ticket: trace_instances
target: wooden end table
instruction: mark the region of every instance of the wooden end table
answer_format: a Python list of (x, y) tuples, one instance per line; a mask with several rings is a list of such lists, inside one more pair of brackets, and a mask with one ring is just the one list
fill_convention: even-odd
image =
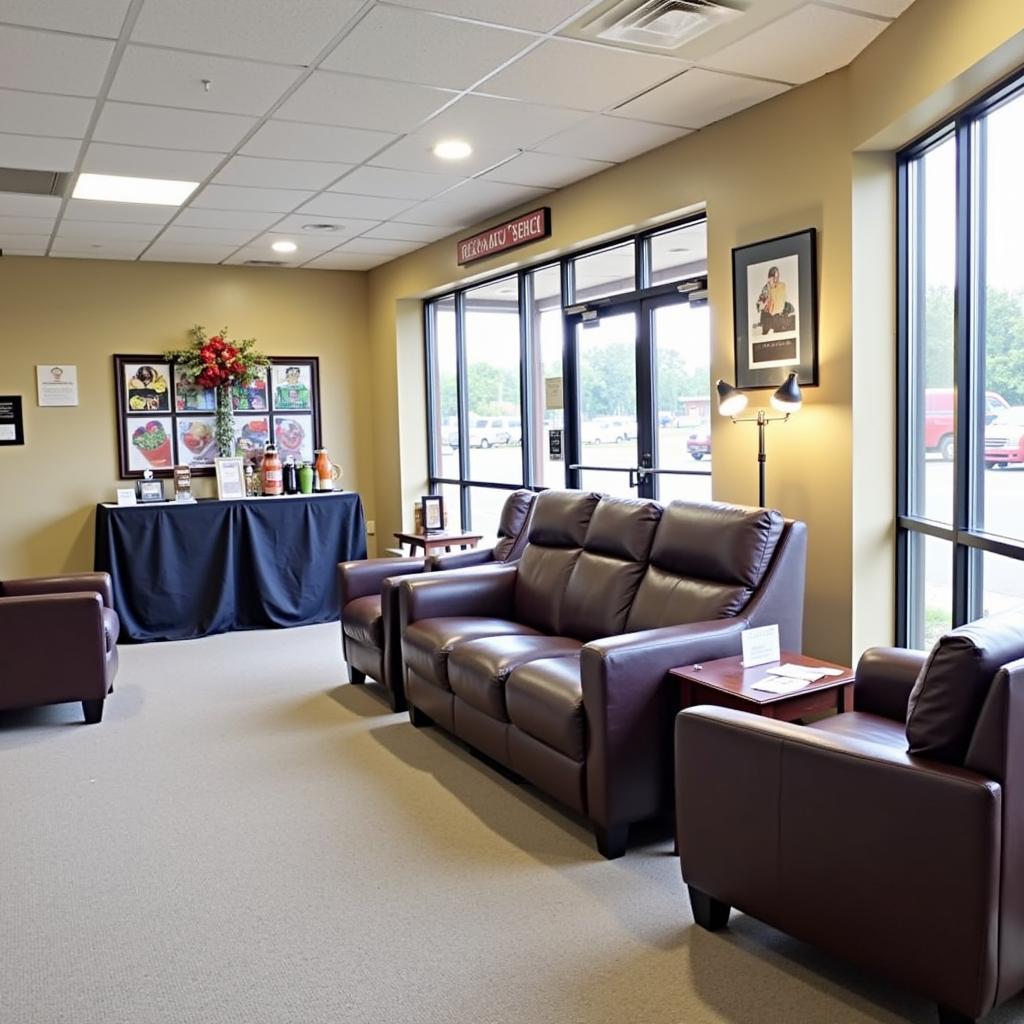
[[(781, 661), (743, 669), (740, 656), (712, 660), (702, 664), (682, 666), (671, 670), (670, 674), (680, 682), (681, 708), (704, 704), (731, 708), (785, 721), (794, 721), (812, 715), (834, 710), (840, 713), (853, 710), (854, 672), (851, 668), (792, 652), (782, 652)], [(752, 688), (768, 676), (767, 670), (781, 664), (791, 664), (809, 667), (841, 669), (843, 674), (823, 677), (792, 693), (780, 695)], [(783, 680), (787, 677), (769, 677)]]
[(410, 549), (410, 556), (415, 556), (417, 547), (422, 547), (425, 558), (434, 549), (443, 549), (449, 553), (456, 544), (462, 550), (475, 548), (484, 535), (466, 534), (453, 534), (440, 532), (432, 533), (418, 533), (397, 532), (393, 535), (398, 540), (400, 545), (408, 544)]

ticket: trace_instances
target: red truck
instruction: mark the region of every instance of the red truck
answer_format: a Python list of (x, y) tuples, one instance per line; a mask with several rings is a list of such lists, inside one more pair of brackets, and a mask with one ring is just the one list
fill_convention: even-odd
[[(926, 449), (940, 452), (945, 461), (953, 460), (954, 444), (954, 390), (950, 388), (927, 388), (925, 392), (925, 410), (924, 437)], [(990, 423), (997, 414), (1010, 407), (1004, 398), (994, 391), (986, 391), (986, 423)]]

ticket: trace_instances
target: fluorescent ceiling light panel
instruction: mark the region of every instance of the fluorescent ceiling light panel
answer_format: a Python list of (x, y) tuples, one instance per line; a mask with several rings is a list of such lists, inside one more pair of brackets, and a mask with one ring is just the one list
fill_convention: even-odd
[(72, 198), (128, 203), (174, 206), (180, 206), (198, 186), (198, 182), (132, 177), (102, 174), (83, 173), (78, 176)]

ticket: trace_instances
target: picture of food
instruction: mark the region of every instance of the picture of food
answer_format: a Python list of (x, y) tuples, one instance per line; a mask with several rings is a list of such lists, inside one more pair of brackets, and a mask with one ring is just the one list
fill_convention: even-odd
[(131, 435), (132, 453), (132, 469), (169, 469), (173, 467), (173, 460), (171, 440), (169, 428), (171, 421), (163, 419), (153, 419), (134, 427)]
[(166, 364), (148, 365), (129, 364), (124, 367), (127, 392), (127, 407), (129, 411), (137, 412), (158, 411), (163, 412), (170, 411), (170, 396), (167, 379), (170, 367)]
[(235, 411), (266, 411), (268, 407), (267, 400), (267, 383), (265, 378), (254, 381), (246, 386), (236, 385), (232, 387), (232, 406)]
[(297, 461), (313, 462), (313, 441), (310, 417), (282, 417), (274, 416), (274, 434), (281, 459), (293, 458)]
[(181, 418), (177, 419), (179, 463), (188, 466), (196, 466), (213, 465), (213, 461), (217, 454), (215, 435), (215, 420), (211, 417), (188, 419)]
[(214, 389), (204, 388), (186, 378), (185, 371), (180, 367), (176, 366), (174, 372), (174, 386), (175, 408), (177, 412), (198, 411), (214, 411), (216, 407), (216, 395)]
[(249, 461), (258, 460), (264, 451), (266, 443), (269, 438), (269, 425), (267, 417), (236, 417), (236, 429), (235, 454)]

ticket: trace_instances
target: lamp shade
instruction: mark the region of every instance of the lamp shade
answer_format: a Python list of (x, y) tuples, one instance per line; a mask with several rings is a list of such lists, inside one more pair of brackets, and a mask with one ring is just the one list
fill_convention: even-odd
[(802, 404), (802, 394), (796, 372), (791, 372), (784, 383), (773, 393), (770, 400), (773, 407), (781, 412), (790, 413), (798, 411)]
[(735, 387), (721, 379), (716, 382), (716, 388), (718, 395), (718, 410), (721, 415), (730, 417), (739, 414), (746, 407), (748, 400), (747, 396)]

